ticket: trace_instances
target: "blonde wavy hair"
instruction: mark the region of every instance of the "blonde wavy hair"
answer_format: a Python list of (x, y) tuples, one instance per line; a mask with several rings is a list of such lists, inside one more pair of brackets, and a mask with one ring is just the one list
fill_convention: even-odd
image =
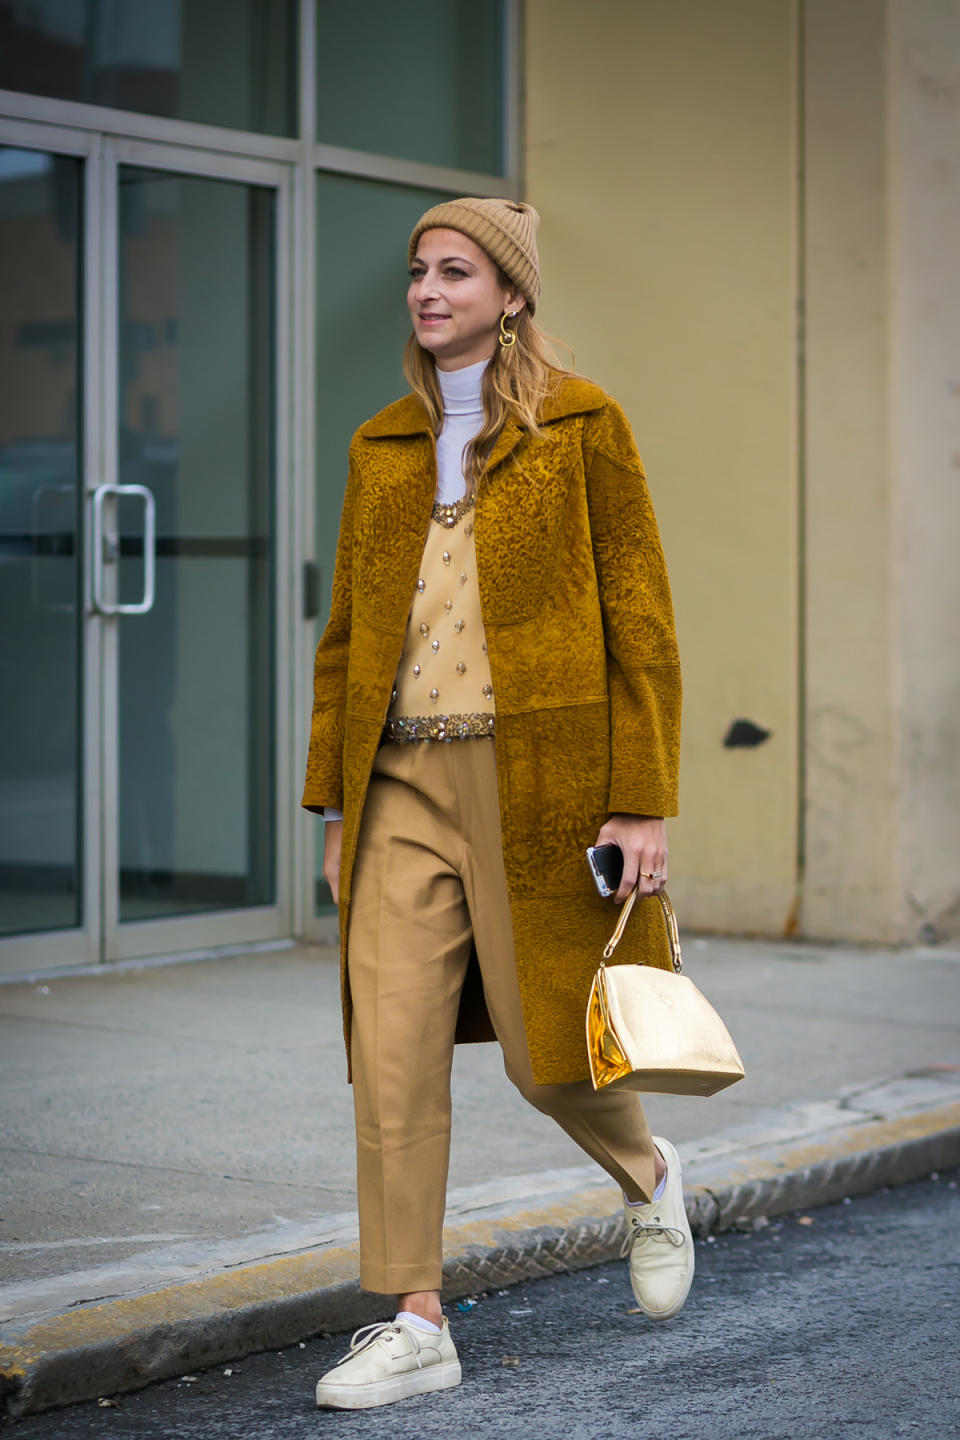
[[(513, 346), (497, 344), (495, 354), (484, 372), (482, 390), (484, 423), (464, 450), (464, 470), (469, 495), (474, 495), (482, 473), (507, 420), (511, 419), (534, 435), (538, 436), (543, 403), (570, 369), (560, 363), (554, 348), (557, 342), (540, 330), (525, 306), (510, 325), (517, 337)], [(412, 332), (404, 349), (403, 366), (408, 383), (424, 404), (433, 433), (438, 435), (443, 421), (443, 404), (433, 355), (420, 346)], [(502, 275), (504, 285), (510, 286), (512, 282)]]

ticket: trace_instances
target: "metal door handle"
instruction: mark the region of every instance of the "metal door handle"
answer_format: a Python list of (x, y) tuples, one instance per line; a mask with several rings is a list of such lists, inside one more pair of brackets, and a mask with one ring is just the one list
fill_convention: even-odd
[[(93, 555), (93, 606), (102, 614), (142, 615), (151, 611), (155, 598), (156, 548), (156, 508), (154, 495), (147, 487), (137, 484), (103, 484), (94, 491), (92, 533)], [(104, 563), (114, 563), (119, 557), (119, 538), (115, 535), (106, 536), (103, 526), (103, 504), (107, 495), (139, 497), (144, 502), (144, 528), (143, 545), (144, 565), (142, 598), (138, 603), (120, 604), (107, 602), (104, 597)]]

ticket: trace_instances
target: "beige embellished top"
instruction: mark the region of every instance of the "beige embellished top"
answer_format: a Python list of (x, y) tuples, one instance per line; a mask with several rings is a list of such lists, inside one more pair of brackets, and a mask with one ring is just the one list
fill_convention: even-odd
[(474, 501), (466, 499), (447, 505), (437, 502), (434, 507), (385, 728), (385, 738), (398, 743), (431, 740), (467, 739), (494, 735), (495, 704), (482, 622), (475, 558)]

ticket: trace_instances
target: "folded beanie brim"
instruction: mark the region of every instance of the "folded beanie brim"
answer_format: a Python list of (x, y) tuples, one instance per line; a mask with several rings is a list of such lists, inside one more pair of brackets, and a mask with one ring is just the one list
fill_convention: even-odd
[(536, 237), (540, 217), (533, 207), (520, 202), (472, 197), (464, 197), (435, 205), (421, 217), (411, 235), (408, 250), (408, 260), (413, 262), (420, 237), (428, 229), (449, 228), (467, 235), (493, 260), (524, 296), (531, 314), (535, 309), (540, 295), (540, 276)]

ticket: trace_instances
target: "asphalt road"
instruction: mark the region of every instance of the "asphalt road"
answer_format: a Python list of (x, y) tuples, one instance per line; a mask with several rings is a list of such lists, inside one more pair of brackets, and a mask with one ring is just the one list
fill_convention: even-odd
[(957, 1174), (783, 1219), (753, 1233), (731, 1233), (697, 1244), (698, 1273), (688, 1306), (677, 1319), (659, 1328), (629, 1312), (634, 1302), (621, 1263), (548, 1279), (480, 1298), (471, 1309), (448, 1308), (465, 1375), (460, 1389), (362, 1413), (318, 1412), (313, 1403), (314, 1382), (346, 1349), (344, 1336), (327, 1337), (284, 1352), (255, 1357), (117, 1399), (113, 1406), (84, 1405), (20, 1421), (12, 1428), (10, 1440), (242, 1440), (362, 1440), (495, 1437), (508, 1440), (631, 1440), (636, 1437), (688, 1440), (883, 1440), (889, 1437), (960, 1438), (960, 1193)]

